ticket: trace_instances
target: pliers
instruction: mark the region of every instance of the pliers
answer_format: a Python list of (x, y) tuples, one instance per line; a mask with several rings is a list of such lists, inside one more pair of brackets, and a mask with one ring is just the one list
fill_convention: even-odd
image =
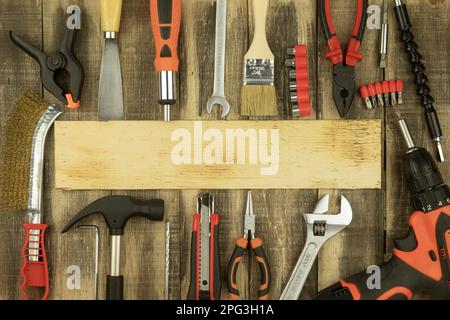
[[(76, 37), (77, 29), (70, 29), (68, 27), (59, 52), (53, 55), (48, 55), (28, 43), (11, 31), (9, 32), (11, 40), (15, 44), (39, 63), (41, 75), (41, 80), (44, 87), (59, 100), (64, 103), (67, 108), (72, 109), (78, 109), (80, 106), (80, 97), (83, 86), (84, 78), (84, 71), (82, 65), (73, 53), (73, 45)], [(66, 72), (70, 77), (70, 89), (66, 90), (57, 83), (57, 78), (62, 72)]]
[(258, 296), (258, 300), (268, 300), (269, 296), (271, 277), (268, 262), (263, 247), (263, 240), (260, 238), (255, 236), (255, 229), (256, 219), (253, 210), (252, 196), (250, 191), (248, 192), (246, 209), (244, 221), (244, 232), (243, 237), (238, 238), (236, 241), (236, 245), (228, 266), (227, 280), (227, 284), (229, 295), (232, 300), (238, 300), (240, 296), (237, 284), (237, 270), (245, 252), (249, 246), (254, 252), (256, 260), (259, 266), (261, 279)]
[(357, 64), (363, 58), (360, 52), (361, 43), (363, 39), (367, 17), (368, 0), (357, 0), (357, 14), (351, 38), (346, 51), (345, 56), (338, 39), (332, 17), (330, 5), (330, 0), (320, 0), (320, 8), (321, 20), (326, 38), (329, 51), (326, 55), (326, 59), (330, 60), (333, 64), (333, 98), (341, 117), (346, 116), (352, 104), (356, 92), (355, 73), (355, 68)]

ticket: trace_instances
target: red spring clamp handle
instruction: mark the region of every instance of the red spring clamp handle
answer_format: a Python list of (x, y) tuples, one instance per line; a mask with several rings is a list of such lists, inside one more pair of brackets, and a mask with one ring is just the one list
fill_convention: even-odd
[(309, 92), (308, 66), (307, 47), (304, 45), (295, 45), (295, 59), (296, 75), (297, 91), (297, 95), (300, 117), (307, 117), (311, 115), (311, 106)]
[(21, 271), (23, 277), (23, 281), (20, 288), (23, 295), (23, 300), (28, 300), (28, 295), (26, 289), (29, 287), (37, 287), (44, 288), (44, 292), (41, 298), (43, 300), (47, 299), (49, 291), (49, 285), (48, 266), (44, 242), (46, 229), (49, 226), (45, 224), (23, 224), (25, 231), (25, 240), (21, 251), (21, 255), (23, 260)]

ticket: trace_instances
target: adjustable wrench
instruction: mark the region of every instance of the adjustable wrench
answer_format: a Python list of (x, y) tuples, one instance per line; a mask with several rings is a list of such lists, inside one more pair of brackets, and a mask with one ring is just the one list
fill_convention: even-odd
[(307, 224), (307, 239), (306, 244), (303, 250), (291, 276), (279, 300), (298, 300), (309, 273), (322, 246), (332, 237), (347, 227), (352, 222), (352, 211), (349, 201), (343, 196), (341, 196), (341, 213), (336, 215), (325, 215), (324, 213), (328, 212), (329, 204), (329, 195), (326, 195), (318, 201), (313, 214), (303, 214), (304, 218)]
[(227, 0), (217, 0), (216, 7), (216, 14), (215, 49), (214, 85), (214, 89), (212, 95), (207, 102), (207, 110), (210, 114), (214, 105), (218, 105), (222, 106), (222, 118), (226, 117), (230, 110), (230, 106), (225, 97), (224, 85), (225, 79), (225, 60), (226, 38), (227, 5)]

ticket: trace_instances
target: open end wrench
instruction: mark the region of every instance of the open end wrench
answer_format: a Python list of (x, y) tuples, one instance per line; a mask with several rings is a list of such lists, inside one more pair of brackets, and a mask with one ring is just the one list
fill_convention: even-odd
[(307, 237), (306, 244), (302, 252), (291, 276), (279, 300), (298, 300), (311, 269), (322, 246), (332, 237), (347, 227), (352, 222), (352, 211), (349, 201), (343, 196), (341, 196), (341, 213), (336, 215), (325, 215), (324, 213), (328, 212), (329, 204), (329, 194), (320, 199), (316, 206), (313, 214), (304, 214), (304, 218), (307, 225)]
[(224, 83), (225, 81), (225, 60), (226, 38), (227, 5), (227, 0), (217, 0), (216, 7), (215, 55), (214, 78), (214, 89), (212, 95), (207, 102), (207, 112), (211, 114), (214, 105), (220, 105), (222, 108), (221, 118), (225, 118), (228, 114), (230, 110), (230, 105), (225, 97)]

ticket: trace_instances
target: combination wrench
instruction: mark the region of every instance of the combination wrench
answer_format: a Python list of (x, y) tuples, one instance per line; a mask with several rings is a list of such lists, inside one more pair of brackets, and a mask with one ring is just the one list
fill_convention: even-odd
[(225, 56), (226, 42), (227, 0), (217, 0), (216, 7), (215, 55), (214, 78), (214, 89), (212, 95), (207, 102), (207, 111), (211, 114), (214, 105), (220, 105), (222, 108), (221, 118), (225, 118), (228, 114), (230, 110), (230, 105), (225, 97), (224, 82), (225, 84)]
[(325, 215), (329, 208), (329, 195), (325, 195), (317, 203), (313, 214), (305, 214), (303, 215), (307, 225), (307, 237), (306, 244), (302, 252), (291, 276), (279, 300), (298, 300), (309, 273), (322, 246), (332, 237), (347, 227), (352, 222), (352, 211), (349, 201), (343, 196), (341, 196), (341, 213), (336, 215)]

